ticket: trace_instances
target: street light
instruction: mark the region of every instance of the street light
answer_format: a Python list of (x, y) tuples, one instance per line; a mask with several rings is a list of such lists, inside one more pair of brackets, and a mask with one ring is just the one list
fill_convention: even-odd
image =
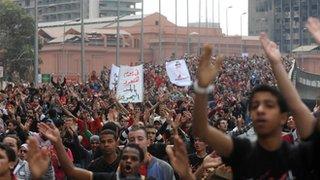
[(85, 34), (84, 29), (84, 0), (81, 0), (81, 7), (80, 11), (81, 23), (81, 75), (82, 83), (86, 84), (85, 71), (84, 61), (85, 55), (85, 45), (84, 32)]
[(144, 63), (144, 0), (142, 0), (141, 9), (141, 27), (140, 42), (140, 62), (143, 63)]
[(119, 62), (120, 52), (119, 53), (120, 47), (120, 43), (119, 45), (120, 41), (120, 26), (119, 28), (120, 24), (119, 26), (120, 12), (119, 10), (120, 6), (120, 1), (118, 0), (117, 3), (117, 26), (116, 30), (117, 32), (116, 47), (116, 65), (119, 66)]
[(201, 28), (201, 0), (199, 0), (199, 16), (198, 29), (199, 33), (198, 31), (199, 34), (198, 39), (198, 48), (197, 53), (200, 57), (200, 36), (201, 32), (200, 34)]
[(178, 57), (177, 56), (177, 25), (178, 27), (177, 22), (178, 24), (177, 20), (178, 22), (177, 18), (178, 14), (177, 16), (177, 0), (175, 0), (175, 44), (174, 49), (175, 57), (174, 58)]
[(303, 28), (302, 31), (302, 40), (301, 38), (302, 42), (302, 47), (301, 45), (302, 49), (301, 47), (302, 52), (301, 55), (302, 64), (302, 68), (304, 71), (304, 65), (303, 67), (304, 63), (304, 31), (308, 29), (307, 28)]
[(161, 63), (162, 60), (162, 31), (161, 27), (162, 29), (161, 24), (162, 26), (161, 21), (161, 0), (158, 1), (159, 5), (159, 14), (158, 18), (159, 32), (159, 57)]
[(243, 36), (242, 31), (242, 16), (247, 14), (247, 12), (243, 12), (240, 17), (240, 25), (241, 39), (241, 56), (243, 53), (243, 49), (242, 36)]
[[(221, 26), (220, 13), (220, 7), (221, 9), (220, 4), (220, 0), (218, 0), (218, 19), (219, 27), (221, 30)], [(220, 55), (221, 45), (221, 36), (219, 36), (219, 42), (218, 51)]]
[[(228, 9), (231, 9), (232, 7), (233, 6), (228, 6), (226, 9), (226, 27), (227, 39), (228, 37)], [(229, 42), (227, 42), (226, 45), (227, 46), (226, 50), (226, 54), (228, 54), (229, 46)]]
[(36, 86), (38, 83), (38, 68), (39, 64), (38, 59), (39, 59), (38, 48), (39, 44), (38, 39), (38, 0), (35, 0), (35, 27), (34, 31), (35, 35), (35, 43), (34, 50), (35, 54), (34, 69), (34, 80)]
[(232, 7), (233, 6), (228, 6), (226, 9), (226, 27), (227, 37), (228, 35), (228, 9), (231, 9)]
[(189, 0), (187, 0), (187, 51), (188, 57), (190, 54), (190, 46), (189, 31)]

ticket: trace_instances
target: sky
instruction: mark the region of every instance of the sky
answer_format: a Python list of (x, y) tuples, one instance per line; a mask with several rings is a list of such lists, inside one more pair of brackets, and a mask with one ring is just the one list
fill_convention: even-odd
[[(227, 34), (226, 33), (226, 8), (232, 5), (232, 8), (228, 10), (228, 35), (240, 35), (240, 17), (243, 12), (248, 12), (248, 0), (193, 0), (189, 0), (189, 22), (198, 22), (199, 16), (199, 1), (201, 1), (201, 22), (206, 22), (206, 1), (208, 6), (208, 22), (212, 22), (213, 16), (214, 15), (214, 22), (218, 23), (218, 1), (220, 1), (220, 20), (223, 33)], [(168, 18), (168, 20), (174, 23), (175, 21), (175, 0), (161, 0), (161, 10), (162, 14)], [(177, 0), (178, 6), (178, 19), (178, 25), (186, 26), (187, 22), (187, 6), (186, 4), (187, 0)], [(144, 0), (144, 8), (145, 14), (150, 14), (155, 12), (159, 12), (159, 0)], [(248, 35), (248, 14), (242, 16), (242, 30), (243, 35)], [(213, 3), (214, 1), (214, 14), (212, 11)]]

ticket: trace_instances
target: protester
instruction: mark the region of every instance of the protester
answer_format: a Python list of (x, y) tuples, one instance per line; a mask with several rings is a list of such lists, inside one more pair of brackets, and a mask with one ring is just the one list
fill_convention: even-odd
[[(174, 171), (182, 179), (220, 178), (231, 179), (230, 165), (233, 171), (233, 178), (283, 178), (317, 178), (315, 168), (320, 157), (315, 153), (318, 149), (320, 126), (315, 129), (316, 122), (311, 113), (303, 103), (287, 78), (287, 74), (293, 67), (294, 58), (290, 55), (281, 57), (274, 43), (263, 34), (260, 39), (267, 56), (236, 57), (238, 56), (223, 57), (219, 56), (211, 57), (208, 47), (204, 49), (207, 54), (201, 58), (197, 56), (188, 56), (185, 60), (192, 81), (197, 81), (197, 87), (180, 87), (172, 84), (167, 75), (165, 64), (145, 63), (143, 67), (144, 76), (143, 81), (144, 92), (143, 103), (121, 103), (114, 88), (109, 87), (110, 69), (105, 65), (100, 73), (95, 71), (88, 74), (88, 83), (68, 82), (66, 77), (52, 78), (51, 83), (44, 83), (36, 86), (32, 83), (10, 84), (0, 92), (0, 138), (13, 149), (17, 157), (12, 166), (12, 174), (8, 173), (6, 168), (2, 169), (4, 173), (18, 179), (39, 178), (56, 179), (72, 178), (77, 179), (115, 179), (119, 178), (148, 179), (175, 179)], [(309, 18), (307, 27), (316, 40), (320, 42), (320, 22), (314, 18)], [(316, 104), (313, 115), (320, 119), (320, 105)], [(205, 87), (214, 82), (214, 87), (211, 92)], [(215, 62), (215, 67), (208, 62), (210, 58)], [(28, 145), (20, 143), (26, 143), (29, 137)], [(15, 140), (16, 136), (21, 142)]]
[(145, 154), (144, 157), (145, 157), (144, 162), (141, 166), (139, 172), (143, 175), (147, 176), (149, 178), (157, 179), (162, 180), (171, 179), (175, 179), (174, 173), (173, 170), (169, 164), (164, 161), (157, 158), (148, 153), (147, 149), (150, 144), (150, 142), (147, 137), (147, 133), (144, 127), (134, 126), (130, 131), (128, 135), (129, 142), (137, 144), (142, 149)]
[(117, 149), (118, 145), (117, 136), (114, 131), (108, 130), (104, 130), (100, 133), (99, 137), (100, 141), (100, 149), (102, 153), (102, 156), (96, 159), (92, 162), (89, 164), (88, 169), (89, 170), (93, 172), (108, 172), (106, 173), (116, 172), (120, 161), (120, 156), (121, 155), (117, 154)]
[(192, 167), (192, 171), (195, 172), (200, 166), (203, 162), (204, 158), (208, 155), (207, 150), (207, 144), (199, 139), (200, 138), (195, 137), (194, 140), (194, 147), (196, 152), (193, 154), (189, 155), (189, 159), (191, 167)]
[(128, 144), (123, 150), (121, 157), (120, 166), (117, 172), (109, 173), (98, 173), (79, 168), (76, 168), (73, 164), (68, 158), (63, 146), (62, 141), (59, 135), (59, 130), (53, 125), (48, 125), (44, 123), (39, 123), (39, 131), (45, 135), (54, 145), (58, 155), (58, 157), (62, 167), (66, 173), (68, 177), (76, 179), (111, 179), (126, 178), (141, 179), (141, 176), (138, 171), (140, 166), (143, 161), (144, 157), (144, 153), (142, 149), (138, 146), (133, 144)]
[(286, 106), (286, 100), (294, 114), (299, 133), (301, 137), (306, 138), (311, 135), (310, 133), (314, 119), (307, 107), (303, 104), (288, 78), (281, 61), (281, 56), (279, 51), (274, 43), (267, 39), (266, 35), (262, 34), (260, 38), (263, 47), (269, 59), (280, 89), (284, 94), (284, 99), (279, 91), (269, 86), (262, 85), (254, 88), (249, 98), (249, 110), (258, 139), (253, 147), (249, 140), (226, 136), (215, 128), (209, 126), (205, 112), (206, 110), (208, 86), (217, 77), (222, 64), (223, 57), (218, 56), (214, 66), (210, 62), (211, 53), (212, 49), (209, 45), (204, 48), (205, 52), (200, 61), (197, 80), (194, 87), (196, 92), (193, 125), (195, 134), (202, 138), (220, 154), (223, 158), (225, 163), (231, 166), (233, 171), (233, 177), (236, 179), (259, 178), (275, 178), (277, 179), (285, 177), (290, 178), (296, 177), (297, 178), (313, 177), (312, 170), (314, 164), (312, 159), (304, 159), (305, 155), (311, 152), (305, 149), (313, 150), (314, 144), (301, 144), (296, 148), (291, 148), (291, 146), (281, 140), (281, 134), (282, 128), (287, 118), (288, 107)]

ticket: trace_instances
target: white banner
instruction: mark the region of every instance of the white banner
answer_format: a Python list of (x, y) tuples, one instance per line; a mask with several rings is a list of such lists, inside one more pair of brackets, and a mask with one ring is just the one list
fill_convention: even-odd
[(190, 86), (192, 83), (190, 76), (189, 71), (186, 64), (185, 60), (181, 59), (183, 60), (175, 60), (170, 62), (166, 62), (166, 70), (171, 83), (172, 83), (178, 86)]
[(249, 57), (249, 53), (242, 53), (242, 58), (248, 58)]
[(129, 67), (131, 66), (120, 66), (119, 81), (118, 80), (117, 92), (117, 96), (120, 103), (130, 103), (128, 102), (135, 103), (142, 102), (143, 100), (143, 65), (138, 65), (140, 66)]
[(111, 70), (110, 72), (109, 87), (110, 90), (114, 90), (114, 89), (116, 86), (118, 82), (118, 78), (120, 69), (119, 67), (112, 64)]

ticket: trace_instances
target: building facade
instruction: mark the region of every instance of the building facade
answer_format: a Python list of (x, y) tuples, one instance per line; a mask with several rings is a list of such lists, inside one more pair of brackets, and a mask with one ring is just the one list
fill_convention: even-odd
[[(117, 16), (117, 5), (118, 1), (116, 0), (100, 0), (99, 5), (99, 17), (104, 17)], [(120, 0), (119, 5), (119, 16), (132, 15), (136, 14), (136, 12), (140, 12), (142, 10), (136, 7), (137, 4), (142, 2), (142, 0)]]
[[(279, 45), (282, 52), (290, 52), (294, 49), (302, 45), (309, 44), (314, 42), (305, 28), (305, 25), (308, 17), (312, 16), (315, 17), (319, 17), (320, 13), (320, 0), (249, 0), (249, 35), (258, 35), (262, 31), (266, 31), (275, 42)], [(259, 26), (258, 22), (262, 23)]]
[(273, 0), (249, 0), (248, 7), (248, 16), (249, 20), (248, 21), (248, 26), (249, 30), (248, 32), (249, 36), (259, 36), (260, 32), (266, 32), (271, 39), (274, 39), (274, 28), (273, 24), (274, 20), (274, 11), (273, 13), (274, 5)]
[[(214, 45), (214, 54), (220, 53), (226, 55), (235, 55), (239, 56), (243, 52), (248, 53), (249, 56), (262, 53), (258, 37), (249, 37), (231, 36), (227, 37), (223, 35), (220, 28), (191, 27), (177, 26), (173, 23), (167, 20), (166, 16), (160, 16), (160, 23), (159, 22), (159, 12), (144, 16), (144, 40), (141, 44), (141, 16), (137, 15), (124, 17), (120, 19), (120, 56), (119, 61), (121, 65), (133, 65), (140, 62), (140, 47), (143, 46), (144, 52), (144, 62), (148, 62), (158, 64), (162, 64), (166, 61), (174, 58), (181, 58), (187, 54), (189, 41), (190, 55), (197, 55), (202, 50), (198, 48), (205, 44), (210, 43)], [(80, 74), (81, 70), (80, 61), (81, 54), (80, 45), (80, 28), (79, 23), (75, 22), (65, 27), (63, 22), (57, 22), (53, 23), (39, 23), (39, 34), (44, 45), (40, 52), (40, 56), (43, 63), (40, 65), (42, 74), (49, 74), (64, 75), (74, 77)], [(86, 41), (85, 52), (85, 72), (87, 74), (93, 71), (100, 72), (103, 66), (110, 66), (116, 63), (116, 21), (112, 18), (101, 18), (94, 20), (85, 20), (85, 37)], [(161, 41), (159, 41), (159, 26), (161, 22), (161, 27)], [(175, 28), (177, 28), (177, 41), (176, 41)], [(175, 42), (177, 42), (176, 55), (175, 52)], [(160, 43), (161, 45), (161, 54), (160, 51)]]
[[(81, 4), (82, 0), (38, 0), (38, 8), (39, 22), (43, 22), (66, 21), (75, 20), (80, 18), (80, 14)], [(89, 19), (94, 18), (104, 17), (117, 16), (117, 0), (84, 0), (84, 17)], [(120, 16), (128, 15), (132, 15), (138, 12), (142, 10), (136, 7), (137, 4), (142, 2), (142, 0), (120, 0), (119, 8), (119, 12)], [(23, 7), (28, 12), (33, 15), (34, 14), (35, 0), (13, 0), (17, 3)]]

